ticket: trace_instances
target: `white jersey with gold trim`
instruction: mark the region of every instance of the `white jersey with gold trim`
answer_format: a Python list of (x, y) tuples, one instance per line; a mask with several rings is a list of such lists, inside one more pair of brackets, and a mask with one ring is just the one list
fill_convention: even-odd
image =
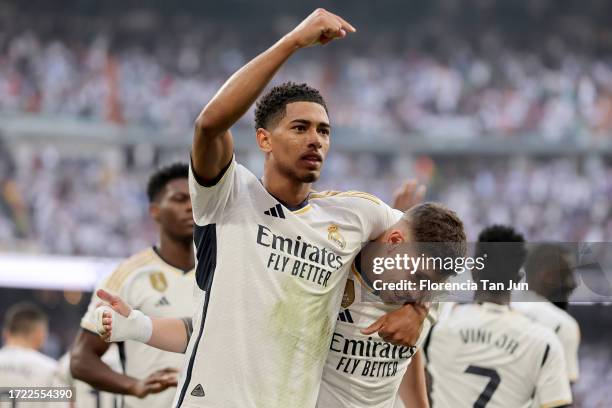
[(425, 347), (428, 360), (427, 368), (432, 378), (432, 401), (435, 408), (457, 407), (520, 408), (530, 407), (534, 397), (545, 407), (556, 407), (570, 404), (572, 400), (569, 382), (565, 374), (565, 364), (561, 345), (554, 333), (542, 325), (533, 322), (522, 314), (505, 305), (484, 303), (456, 305), (447, 318), (434, 326)]
[(386, 342), (376, 334), (366, 336), (359, 331), (374, 323), (379, 317), (400, 307), (395, 304), (386, 304), (376, 297), (360, 279), (354, 267), (354, 273), (347, 281), (340, 311), (333, 334), (329, 353), (327, 357), (317, 404), (317, 408), (393, 408), (401, 381), (413, 356), (424, 341), (435, 318), (437, 305), (432, 305), (430, 313), (424, 322), (419, 339), (414, 347), (397, 346)]
[[(148, 248), (136, 254), (125, 261), (112, 273), (102, 281), (98, 287), (119, 296), (132, 307), (151, 317), (182, 318), (191, 317), (193, 313), (195, 280), (193, 270), (186, 273), (166, 263), (153, 248)], [(127, 341), (122, 344), (123, 350), (125, 374), (142, 380), (155, 371), (165, 368), (182, 368), (184, 363), (184, 354), (162, 351), (136, 341)], [(142, 399), (129, 396), (124, 396), (125, 408), (145, 408), (170, 406), (176, 390), (172, 388), (158, 394), (152, 394)], [(88, 309), (81, 321), (81, 327), (95, 333), (94, 311), (100, 300), (94, 293)]]
[(533, 292), (528, 293), (534, 300), (527, 302), (516, 302), (512, 304), (513, 308), (523, 313), (533, 320), (544, 325), (554, 331), (557, 335), (563, 347), (569, 381), (576, 382), (579, 376), (579, 363), (578, 352), (580, 341), (580, 329), (578, 323), (575, 318), (565, 311), (556, 306), (543, 297)]
[(310, 194), (307, 204), (292, 211), (272, 196), (252, 173), (232, 159), (220, 180), (210, 188), (198, 182), (190, 169), (190, 190), (196, 227), (194, 234), (197, 250), (196, 280), (202, 292), (187, 353), (188, 359), (175, 402), (176, 407), (222, 407), (311, 408), (315, 406), (324, 365), (349, 268), (363, 243), (375, 238), (402, 216), (373, 196), (358, 192), (327, 192)]
[[(107, 392), (97, 390), (88, 384), (82, 381), (74, 379), (70, 372), (70, 354), (66, 353), (59, 361), (59, 370), (62, 381), (74, 389), (74, 408), (120, 408), (122, 403), (122, 395), (114, 394)], [(102, 357), (102, 361), (108, 365), (112, 369), (117, 372), (122, 372), (122, 370), (118, 348), (117, 344), (113, 344)]]

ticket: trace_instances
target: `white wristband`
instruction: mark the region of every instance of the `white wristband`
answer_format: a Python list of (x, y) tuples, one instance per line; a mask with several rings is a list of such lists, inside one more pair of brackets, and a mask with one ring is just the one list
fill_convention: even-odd
[(121, 315), (108, 306), (100, 306), (95, 310), (96, 316), (96, 328), (99, 335), (105, 332), (102, 322), (102, 318), (104, 311), (110, 312), (112, 316), (111, 331), (109, 342), (119, 342), (127, 340), (132, 340), (144, 343), (147, 343), (151, 338), (153, 327), (151, 318), (139, 311), (133, 309), (127, 318)]

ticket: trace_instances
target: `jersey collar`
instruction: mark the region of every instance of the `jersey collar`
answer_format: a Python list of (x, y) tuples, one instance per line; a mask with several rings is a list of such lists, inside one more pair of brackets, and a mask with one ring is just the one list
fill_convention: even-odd
[(152, 251), (156, 256), (162, 262), (171, 268), (183, 274), (186, 274), (194, 270), (194, 268), (192, 268), (188, 270), (184, 270), (175, 266), (171, 264), (163, 258), (159, 252), (157, 247), (152, 245), (151, 249)]
[(263, 184), (263, 183), (262, 179), (259, 179), (260, 182), (262, 186), (268, 193), (282, 205), (289, 210), (293, 212), (293, 211), (297, 211), (305, 207), (309, 204), (309, 198), (311, 193), (309, 192), (304, 201), (303, 201), (299, 204), (296, 206), (292, 206), (286, 203), (272, 194), (272, 193), (267, 190)]
[(508, 304), (499, 304), (491, 302), (477, 302), (478, 305), (488, 311), (498, 312), (498, 313), (510, 311), (512, 310), (510, 305)]

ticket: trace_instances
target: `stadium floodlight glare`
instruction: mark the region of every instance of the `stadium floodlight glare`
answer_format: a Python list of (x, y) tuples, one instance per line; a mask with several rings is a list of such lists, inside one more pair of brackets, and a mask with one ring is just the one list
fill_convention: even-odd
[(10, 253), (8, 254), (0, 254), (0, 287), (6, 287), (32, 289), (43, 289), (91, 291), (99, 280), (116, 268), (120, 261), (119, 259), (109, 258), (78, 257), (43, 255), (34, 255)]

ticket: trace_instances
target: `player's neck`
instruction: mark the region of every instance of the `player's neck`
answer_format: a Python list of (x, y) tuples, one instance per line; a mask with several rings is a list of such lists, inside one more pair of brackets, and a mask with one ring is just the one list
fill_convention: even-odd
[(530, 284), (529, 288), (535, 293), (542, 298), (546, 299), (550, 302), (552, 302), (552, 296), (540, 287), (539, 284), (534, 284), (533, 286)]
[(507, 292), (491, 293), (493, 292), (480, 291), (475, 294), (474, 299), (475, 302), (486, 302), (493, 303), (501, 305), (506, 305), (510, 304), (511, 297), (511, 293), (509, 291)]
[(157, 253), (165, 262), (174, 267), (186, 271), (191, 270), (195, 265), (195, 260), (192, 240), (179, 241), (164, 234), (160, 234), (160, 240), (159, 244), (156, 248)]
[(311, 183), (305, 183), (290, 179), (279, 174), (269, 171), (264, 171), (264, 177), (262, 180), (264, 187), (270, 194), (290, 207), (296, 207), (303, 203), (306, 199), (311, 190)]
[(12, 347), (24, 348), (26, 349), (37, 350), (37, 346), (33, 340), (26, 337), (16, 336), (11, 336), (6, 338), (5, 342), (5, 346)]

